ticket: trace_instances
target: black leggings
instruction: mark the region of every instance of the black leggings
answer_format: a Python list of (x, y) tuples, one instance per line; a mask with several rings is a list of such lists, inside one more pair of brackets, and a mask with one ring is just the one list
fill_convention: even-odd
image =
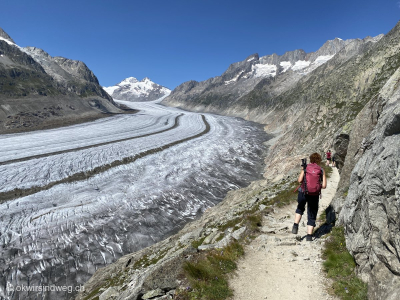
[(296, 211), (297, 214), (303, 215), (305, 208), (306, 202), (307, 204), (307, 212), (308, 220), (307, 225), (309, 225), (315, 227), (317, 223), (315, 223), (318, 211), (319, 201), (319, 195), (316, 196), (306, 195), (299, 191), (298, 196), (298, 205)]

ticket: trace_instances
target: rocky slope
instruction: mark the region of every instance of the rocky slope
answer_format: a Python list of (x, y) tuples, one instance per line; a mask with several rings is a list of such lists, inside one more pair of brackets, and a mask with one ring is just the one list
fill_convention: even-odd
[[(345, 226), (347, 246), (357, 262), (357, 273), (369, 284), (369, 299), (398, 299), (400, 288), (400, 242), (399, 238), (400, 164), (399, 140), (400, 126), (400, 54), (400, 22), (387, 35), (361, 40), (351, 40), (345, 43), (337, 42), (341, 49), (335, 48), (335, 43), (322, 47), (336, 52), (329, 60), (313, 69), (311, 63), (301, 73), (293, 68), (298, 61), (306, 61), (312, 57), (300, 51), (292, 53), (278, 63), (291, 61), (292, 69), (284, 72), (276, 64), (268, 70), (268, 76), (258, 79), (260, 58), (254, 54), (242, 62), (234, 64), (221, 76), (202, 82), (187, 82), (175, 89), (165, 103), (190, 109), (220, 112), (224, 114), (241, 116), (254, 121), (263, 122), (267, 132), (274, 133), (266, 159), (265, 180), (254, 183), (247, 188), (229, 193), (225, 200), (195, 222), (187, 225), (181, 232), (167, 240), (134, 254), (123, 257), (116, 263), (98, 271), (86, 285), (86, 292), (78, 295), (77, 299), (94, 299), (97, 295), (102, 299), (171, 299), (170, 292), (180, 286), (180, 264), (200, 250), (224, 246), (223, 241), (246, 236), (248, 228), (244, 226), (246, 212), (260, 209), (267, 215), (269, 210), (259, 202), (272, 197), (277, 193), (276, 188), (285, 189), (297, 172), (300, 159), (316, 151), (322, 153), (329, 148), (334, 148), (340, 159), (341, 178), (338, 191), (327, 213), (328, 220)], [(266, 65), (279, 61), (278, 56), (271, 56), (263, 70), (267, 70)], [(193, 249), (192, 241), (199, 241), (202, 246)]]
[(104, 90), (111, 95), (114, 99), (130, 101), (151, 101), (159, 99), (166, 96), (172, 92), (168, 88), (164, 87), (153, 82), (147, 77), (140, 81), (133, 77), (130, 77), (125, 79), (116, 85), (109, 87), (104, 87)]
[(97, 118), (107, 113), (121, 112), (112, 99), (101, 87), (96, 77), (90, 69), (82, 62), (59, 57), (52, 57), (43, 50), (33, 47), (20, 48), (1, 28), (0, 31), (0, 133), (4, 133), (29, 130), (68, 124)]

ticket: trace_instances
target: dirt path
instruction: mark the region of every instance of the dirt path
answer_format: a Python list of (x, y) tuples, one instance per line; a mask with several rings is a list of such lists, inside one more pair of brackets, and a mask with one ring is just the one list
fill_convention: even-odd
[[(244, 259), (239, 262), (237, 275), (232, 278), (229, 283), (234, 291), (233, 300), (257, 300), (262, 299), (275, 300), (297, 299), (301, 300), (316, 299), (336, 299), (326, 293), (327, 282), (322, 267), (321, 251), (323, 244), (323, 239), (317, 239), (310, 242), (305, 242), (307, 217), (306, 211), (301, 221), (297, 237), (305, 237), (300, 242), (291, 231), (297, 202), (281, 209), (277, 208), (273, 214), (264, 217), (263, 222), (262, 234), (246, 246)], [(327, 181), (327, 189), (323, 190), (320, 202), (318, 216), (322, 213), (331, 201), (335, 193), (340, 178), (337, 169), (333, 168), (333, 173)], [(317, 227), (320, 225), (317, 220)]]

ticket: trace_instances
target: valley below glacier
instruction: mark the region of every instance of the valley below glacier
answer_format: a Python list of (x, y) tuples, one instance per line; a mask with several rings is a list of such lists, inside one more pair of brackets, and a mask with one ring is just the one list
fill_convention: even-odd
[[(0, 136), (0, 299), (72, 299), (80, 285), (84, 284), (97, 269), (114, 262), (123, 255), (137, 251), (169, 236), (200, 215), (208, 208), (220, 202), (228, 191), (246, 186), (252, 181), (262, 177), (265, 143), (269, 138), (260, 125), (240, 119), (209, 114), (199, 114), (163, 106), (156, 102), (119, 102), (140, 111), (134, 114), (117, 115), (91, 122), (61, 128)], [(44, 290), (50, 286), (69, 286), (72, 290)]]

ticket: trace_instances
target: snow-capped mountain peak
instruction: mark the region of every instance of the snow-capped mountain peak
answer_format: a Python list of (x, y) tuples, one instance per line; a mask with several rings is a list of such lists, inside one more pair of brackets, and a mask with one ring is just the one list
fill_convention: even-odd
[(139, 81), (134, 77), (128, 77), (116, 85), (108, 87), (104, 87), (104, 90), (111, 95), (114, 99), (132, 101), (152, 101), (168, 95), (171, 93), (171, 90), (155, 83), (146, 77)]
[(147, 77), (146, 77), (142, 79), (141, 82), (148, 83), (154, 83)]
[(117, 85), (133, 84), (139, 82), (135, 77), (129, 77), (123, 80), (118, 84)]

